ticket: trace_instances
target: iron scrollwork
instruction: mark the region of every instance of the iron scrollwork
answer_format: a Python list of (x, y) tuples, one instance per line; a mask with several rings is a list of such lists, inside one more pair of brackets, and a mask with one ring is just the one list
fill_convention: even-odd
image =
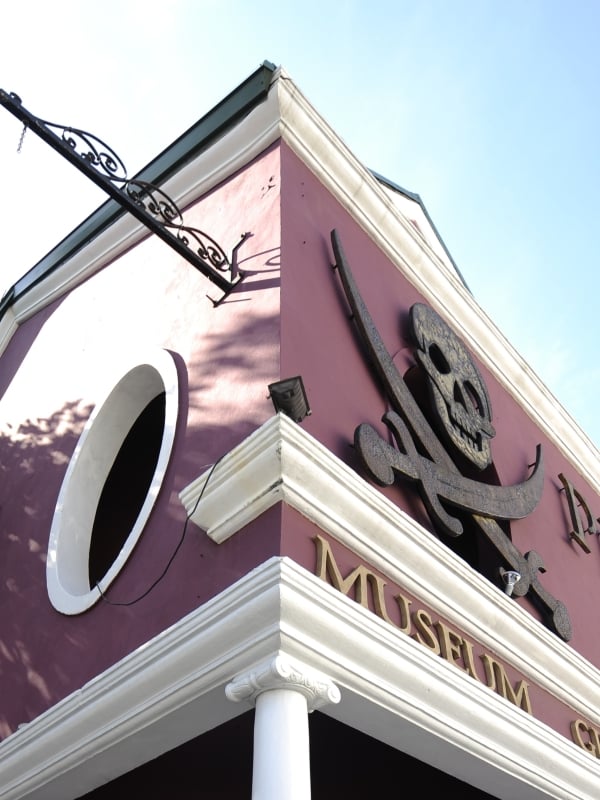
[[(187, 247), (191, 248), (207, 265), (222, 272), (233, 271), (235, 263), (235, 257), (230, 261), (222, 247), (211, 237), (206, 233), (196, 228), (185, 225), (181, 211), (170, 197), (162, 190), (150, 183), (134, 179), (125, 182), (124, 189), (135, 203), (143, 207), (166, 227), (174, 231), (178, 239)], [(241, 241), (248, 235), (246, 233)], [(231, 278), (236, 278), (234, 273)]]
[[(83, 160), (111, 180), (125, 182), (127, 181), (127, 171), (123, 162), (115, 152), (103, 141), (89, 132), (71, 127), (58, 125), (39, 118), (38, 122), (56, 133), (60, 140)], [(21, 102), (17, 95), (11, 95), (20, 106)]]
[(0, 104), (24, 123), (24, 130), (30, 129), (35, 133), (161, 238), (224, 292), (224, 296), (215, 305), (222, 301), (245, 276), (237, 264), (237, 252), (240, 246), (251, 234), (246, 232), (234, 247), (230, 258), (216, 240), (202, 230), (185, 224), (182, 213), (175, 202), (163, 190), (151, 183), (137, 178), (128, 178), (124, 162), (106, 143), (89, 132), (69, 126), (62, 126), (36, 117), (24, 108), (18, 95), (0, 90)]

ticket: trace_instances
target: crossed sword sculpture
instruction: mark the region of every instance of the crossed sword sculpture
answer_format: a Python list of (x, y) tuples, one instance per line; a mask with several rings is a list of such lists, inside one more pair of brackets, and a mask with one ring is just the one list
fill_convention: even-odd
[[(441, 500), (470, 514), (474, 522), (497, 550), (509, 567), (521, 575), (511, 591), (514, 597), (528, 594), (540, 609), (548, 626), (567, 642), (572, 636), (571, 622), (565, 605), (550, 594), (540, 583), (537, 575), (546, 571), (541, 557), (535, 550), (522, 555), (495, 519), (523, 519), (536, 507), (542, 492), (544, 476), (541, 446), (536, 447), (536, 460), (532, 474), (524, 483), (514, 486), (495, 486), (482, 483), (463, 476), (435, 434), (389, 355), (358, 289), (342, 248), (338, 232), (333, 229), (331, 239), (337, 269), (356, 324), (382, 380), (393, 410), (383, 415), (383, 421), (391, 431), (398, 446), (394, 447), (384, 439), (368, 423), (358, 426), (355, 433), (355, 444), (368, 472), (381, 485), (392, 485), (396, 473), (417, 483), (424, 503), (431, 518), (451, 536), (459, 536), (463, 530), (461, 522), (443, 507)], [(418, 454), (416, 442), (428, 457)]]

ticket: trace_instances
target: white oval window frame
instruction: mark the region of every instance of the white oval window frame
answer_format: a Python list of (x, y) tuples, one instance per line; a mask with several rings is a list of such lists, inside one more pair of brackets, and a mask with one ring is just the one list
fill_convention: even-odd
[(178, 411), (178, 374), (172, 355), (167, 350), (158, 350), (141, 358), (137, 356), (129, 361), (130, 367), (122, 366), (119, 379), (96, 404), (82, 432), (62, 482), (51, 526), (46, 566), (47, 591), (53, 607), (61, 613), (71, 615), (82, 613), (96, 603), (102, 596), (97, 586), (89, 588), (89, 553), (94, 519), (102, 491), (111, 468), (126, 437), (141, 412), (158, 394), (165, 393), (165, 412), (163, 434), (157, 462), (147, 494), (133, 526), (117, 557), (99, 584), (104, 592), (122, 569), (139, 539), (157, 498), (168, 464), (174, 440)]

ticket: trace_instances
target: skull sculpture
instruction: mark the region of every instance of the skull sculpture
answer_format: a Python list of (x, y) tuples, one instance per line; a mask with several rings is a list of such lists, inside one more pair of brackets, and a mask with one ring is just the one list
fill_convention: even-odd
[(482, 377), (462, 342), (436, 312), (426, 305), (418, 303), (411, 307), (410, 318), (413, 334), (418, 348), (416, 355), (419, 362), (426, 371), (434, 409), (443, 434), (477, 469), (485, 469), (492, 461), (490, 439), (496, 435), (491, 422), (491, 406), (488, 393)]

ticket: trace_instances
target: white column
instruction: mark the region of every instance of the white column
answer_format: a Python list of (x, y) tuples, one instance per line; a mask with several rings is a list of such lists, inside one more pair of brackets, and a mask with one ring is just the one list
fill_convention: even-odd
[(329, 703), (337, 703), (340, 699), (339, 689), (324, 675), (299, 662), (291, 660), (283, 654), (279, 654), (244, 674), (237, 677), (226, 687), (226, 696), (233, 701), (249, 700), (255, 704), (254, 742), (252, 800), (311, 800), (308, 721), (308, 712)]

